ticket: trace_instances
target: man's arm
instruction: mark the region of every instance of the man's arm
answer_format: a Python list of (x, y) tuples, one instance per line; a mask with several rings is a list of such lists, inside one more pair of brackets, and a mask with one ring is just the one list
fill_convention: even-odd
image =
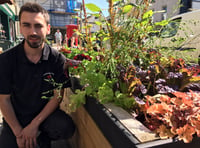
[(63, 37), (61, 32), (60, 31), (61, 40), (62, 42)]
[(54, 94), (53, 98), (49, 101), (39, 114), (33, 119), (31, 123), (24, 128), (21, 133), (22, 137), (25, 139), (25, 143), (26, 147), (31, 147), (32, 145), (36, 146), (36, 140), (38, 132), (39, 125), (57, 108), (62, 100), (63, 96), (64, 89), (61, 90), (54, 90)]
[(32, 120), (31, 124), (37, 125), (39, 126), (54, 110), (55, 112), (55, 110), (59, 105), (63, 98), (64, 89), (60, 90), (54, 90), (54, 94), (53, 98), (49, 101), (40, 113)]
[(56, 33), (56, 31), (54, 35), (56, 41), (56, 35), (57, 37)]
[(0, 94), (0, 108), (4, 118), (12, 130), (14, 134), (16, 137), (20, 134), (22, 129), (21, 125), (20, 125), (18, 120), (16, 116), (12, 105), (10, 99), (10, 95), (6, 95)]
[(10, 99), (10, 95), (6, 95), (0, 94), (0, 108), (4, 118), (10, 127), (16, 137), (17, 144), (19, 148), (24, 148), (25, 144), (25, 142), (23, 138), (21, 137), (22, 127), (19, 122), (16, 116), (12, 105)]

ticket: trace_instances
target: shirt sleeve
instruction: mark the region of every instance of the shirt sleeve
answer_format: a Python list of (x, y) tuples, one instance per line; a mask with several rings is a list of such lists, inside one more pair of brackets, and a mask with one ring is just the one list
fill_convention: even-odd
[(0, 94), (10, 94), (11, 92), (12, 77), (12, 73), (11, 68), (12, 70), (11, 63), (11, 62), (7, 56), (7, 54), (2, 53), (0, 56)]

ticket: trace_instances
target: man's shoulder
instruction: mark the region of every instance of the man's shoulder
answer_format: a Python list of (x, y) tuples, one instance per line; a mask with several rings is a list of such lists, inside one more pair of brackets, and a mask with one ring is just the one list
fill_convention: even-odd
[(55, 55), (53, 54), (58, 54), (60, 52), (58, 51), (53, 47), (46, 43), (45, 46), (45, 48), (49, 48), (52, 54)]
[(55, 49), (55, 48), (48, 45), (51, 51), (51, 56), (52, 56), (56, 58), (58, 58), (61, 54), (62, 56), (62, 53)]
[(56, 62), (60, 62), (63, 63), (66, 59), (66, 58), (62, 53), (55, 49), (52, 49), (52, 54), (54, 58), (54, 59)]
[(56, 48), (51, 47), (51, 52), (53, 56), (57, 56), (59, 53), (60, 52), (55, 49)]
[(13, 47), (4, 51), (1, 55), (0, 53), (0, 66), (2, 71), (2, 69), (6, 69), (8, 70), (13, 68), (13, 64), (17, 63), (16, 62), (16, 60), (18, 53), (17, 55), (18, 49), (20, 47), (16, 46), (14, 47)]
[(5, 50), (1, 55), (0, 53), (0, 58), (12, 58), (17, 55), (17, 51), (18, 51), (20, 45), (17, 45), (15, 46)]

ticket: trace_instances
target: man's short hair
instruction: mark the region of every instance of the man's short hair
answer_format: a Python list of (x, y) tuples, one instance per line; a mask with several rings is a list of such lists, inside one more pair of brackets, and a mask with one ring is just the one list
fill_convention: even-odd
[(42, 14), (47, 24), (51, 23), (50, 22), (50, 18), (48, 13), (47, 10), (46, 10), (40, 5), (36, 3), (28, 2), (26, 3), (20, 8), (19, 17), (19, 21), (21, 20), (21, 16), (23, 12), (39, 13), (43, 13)]

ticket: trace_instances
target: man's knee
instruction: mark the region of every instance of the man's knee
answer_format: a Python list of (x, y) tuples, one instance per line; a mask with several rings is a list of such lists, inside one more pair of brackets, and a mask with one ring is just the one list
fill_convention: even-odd
[(4, 122), (3, 124), (3, 128), (0, 135), (0, 148), (16, 148), (18, 147), (16, 142), (16, 138), (7, 124), (7, 123)]
[(56, 128), (54, 132), (55, 132), (54, 134), (54, 138), (57, 139), (67, 139), (73, 136), (73, 135), (75, 131), (75, 125), (71, 117), (67, 115), (65, 117), (64, 115), (62, 119), (58, 119), (58, 120), (54, 122), (58, 122), (56, 124)]

